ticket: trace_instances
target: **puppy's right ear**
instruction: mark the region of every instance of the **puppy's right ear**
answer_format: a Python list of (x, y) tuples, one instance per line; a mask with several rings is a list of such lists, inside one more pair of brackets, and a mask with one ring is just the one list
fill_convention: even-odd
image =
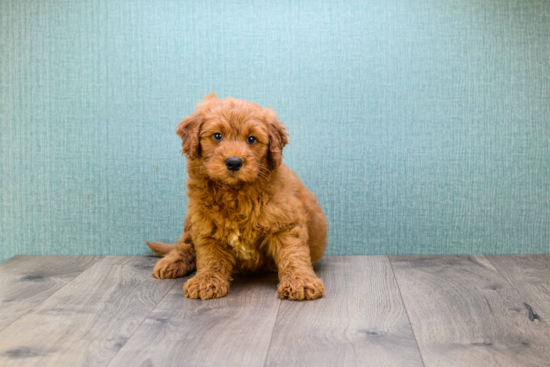
[(197, 159), (200, 155), (200, 128), (202, 124), (203, 116), (201, 111), (199, 110), (188, 116), (182, 121), (178, 124), (176, 130), (176, 134), (179, 135), (182, 140), (182, 148), (181, 152), (186, 155), (191, 160)]
[(217, 101), (217, 97), (215, 93), (211, 93), (203, 98), (203, 102), (197, 104), (195, 112), (187, 117), (177, 125), (176, 132), (182, 140), (182, 148), (181, 153), (187, 155), (191, 161), (200, 157), (200, 130), (203, 123), (204, 117), (203, 111), (207, 111), (210, 105), (216, 101)]

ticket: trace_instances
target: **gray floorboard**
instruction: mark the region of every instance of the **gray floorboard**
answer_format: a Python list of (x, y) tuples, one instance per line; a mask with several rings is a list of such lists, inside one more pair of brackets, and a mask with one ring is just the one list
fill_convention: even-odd
[(0, 264), (0, 331), (2, 330), (56, 292), (102, 258), (97, 256), (16, 256)]
[(159, 281), (150, 275), (157, 258), (142, 257), (43, 256), (17, 257), (0, 264), (0, 366), (232, 366), (298, 366), (303, 365), (422, 366), (550, 366), (550, 255), (507, 255), (503, 256), (405, 256), (387, 257), (367, 256), (327, 257), (320, 262), (316, 270), (326, 286), (325, 297), (315, 301), (295, 302), (279, 299), (276, 290), (278, 280), (276, 274), (236, 276), (228, 296), (220, 299), (203, 301), (184, 298), (182, 288), (186, 278)]
[(183, 284), (188, 278), (179, 279), (169, 293), (112, 361), (109, 366), (238, 366), (262, 366), (266, 357), (280, 302), (276, 290), (276, 286), (278, 282), (276, 273), (245, 276), (235, 276), (228, 295), (222, 298), (202, 301), (183, 297)]
[(535, 319), (539, 318), (550, 326), (550, 255), (501, 255), (499, 256), (487, 256), (492, 263), (507, 280), (513, 285), (524, 300), (526, 308), (531, 310), (531, 318)]
[(327, 257), (321, 260), (316, 268), (317, 273), (324, 283), (326, 290), (324, 298), (311, 302), (300, 302), (282, 301), (277, 319), (266, 366), (422, 366), (421, 358), (399, 292), (388, 258), (384, 256), (347, 256), (345, 257)]
[(109, 362), (174, 284), (175, 280), (161, 281), (150, 277), (156, 259), (149, 257), (105, 257), (85, 271), (49, 298), (0, 332), (0, 366), (104, 366)]
[(390, 257), (408, 314), (426, 366), (548, 366), (550, 362), (550, 330), (547, 324), (538, 320), (530, 320), (528, 311), (524, 305), (524, 300), (518, 293), (501, 275), (485, 256), (401, 256)]

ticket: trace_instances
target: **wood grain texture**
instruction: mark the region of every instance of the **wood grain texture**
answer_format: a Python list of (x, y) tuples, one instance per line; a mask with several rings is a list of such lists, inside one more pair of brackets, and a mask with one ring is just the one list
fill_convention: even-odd
[(550, 325), (550, 255), (501, 255), (499, 256), (487, 256), (492, 263), (507, 280), (513, 285), (524, 300), (526, 304), (526, 308), (531, 308), (531, 319), (539, 318), (545, 323)]
[(85, 271), (64, 287), (37, 307), (17, 320), (0, 332), (0, 366), (103, 366), (107, 364), (174, 284), (175, 280), (160, 281), (150, 276), (157, 258), (147, 257), (105, 257)]
[(16, 257), (0, 265), (0, 321), (11, 320), (0, 333), (0, 366), (142, 366), (195, 365), (208, 366), (371, 365), (422, 366), (422, 361), (428, 366), (548, 366), (550, 359), (549, 295), (550, 291), (550, 255), (514, 255), (510, 256), (409, 256), (391, 257), (391, 266), (387, 257), (325, 257), (315, 269), (326, 285), (325, 297), (311, 302), (279, 301), (276, 290), (277, 274), (262, 274), (236, 277), (228, 296), (221, 299), (202, 301), (183, 298), (182, 286), (186, 279), (158, 280), (150, 276), (157, 258), (64, 256)]
[(550, 330), (547, 324), (538, 320), (531, 321), (523, 299), (517, 292), (500, 274), (485, 256), (439, 256), (435, 257), (411, 256), (390, 257), (408, 314), (426, 366), (548, 366), (550, 359)]
[(164, 299), (112, 361), (108, 366), (256, 366), (263, 365), (266, 357), (280, 301), (277, 294), (277, 274), (259, 274), (235, 277), (228, 295), (222, 298), (202, 301), (183, 297), (183, 284), (188, 277), (179, 280)]
[(16, 256), (1, 264), (0, 265), (0, 331), (42, 302), (101, 259), (99, 256)]
[(387, 257), (348, 256), (323, 258), (316, 267), (316, 272), (324, 282), (326, 289), (324, 298), (311, 302), (298, 302), (282, 301), (278, 316), (266, 365), (271, 366), (296, 366), (301, 365), (324, 366), (366, 366), (422, 366), (421, 358)]

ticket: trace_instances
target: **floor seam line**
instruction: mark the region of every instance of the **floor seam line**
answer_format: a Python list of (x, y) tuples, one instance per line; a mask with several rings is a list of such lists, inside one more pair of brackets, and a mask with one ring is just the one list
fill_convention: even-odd
[(113, 356), (104, 366), (107, 367), (111, 364), (112, 361), (128, 343), (137, 331), (138, 331), (154, 310), (156, 310), (159, 305), (169, 293), (172, 289), (178, 283), (177, 280), (174, 280), (174, 283), (167, 291), (159, 301), (143, 319), (142, 321), (136, 329), (132, 333), (128, 338), (124, 344)]
[(269, 354), (273, 339), (274, 331), (275, 333), (275, 328), (277, 324), (279, 314), (281, 305), (282, 304), (282, 300), (279, 298), (278, 300), (279, 304), (277, 308), (277, 313), (275, 317), (275, 322), (274, 322), (272, 331), (270, 339), (268, 348), (267, 350), (265, 359), (263, 365), (265, 367), (266, 364), (268, 359)]
[(489, 261), (489, 262), (495, 269), (499, 274), (518, 294), (523, 301), (524, 301), (522, 296), (521, 294), (515, 285), (510, 282), (509, 280), (491, 260), (489, 257), (491, 255), (480, 255), (482, 256)]
[(406, 304), (403, 297), (397, 277), (394, 270), (393, 264), (391, 260), (389, 255), (385, 255), (390, 265), (392, 272), (393, 277), (398, 289), (400, 298), (401, 300), (406, 313), (413, 336), (418, 349), (422, 364), (425, 367), (427, 366), (424, 359), (415, 331), (412, 323), (410, 317)]

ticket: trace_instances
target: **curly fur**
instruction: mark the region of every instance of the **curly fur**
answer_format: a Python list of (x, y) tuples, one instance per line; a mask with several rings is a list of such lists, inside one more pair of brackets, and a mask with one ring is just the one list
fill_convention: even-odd
[[(315, 196), (301, 183), (296, 175), (282, 162), (284, 146), (288, 143), (288, 135), (274, 111), (249, 102), (232, 98), (218, 99), (213, 93), (198, 104), (195, 112), (183, 120), (177, 127), (176, 132), (182, 139), (182, 152), (187, 158), (188, 181), (187, 185), (189, 202), (183, 234), (175, 245), (148, 241), (149, 247), (163, 257), (155, 266), (153, 276), (163, 279), (184, 276), (196, 269), (197, 274), (184, 284), (184, 296), (192, 298), (209, 299), (225, 296), (230, 289), (231, 274), (264, 271), (277, 271), (279, 276), (278, 292), (280, 297), (295, 300), (317, 299), (324, 294), (324, 286), (313, 270), (313, 264), (323, 256), (326, 245), (327, 222)], [(227, 170), (225, 160), (229, 157), (240, 157), (244, 163), (238, 172)], [(223, 140), (218, 142), (212, 136), (217, 133), (223, 134)], [(249, 135), (258, 139), (252, 144), (246, 143)]]

